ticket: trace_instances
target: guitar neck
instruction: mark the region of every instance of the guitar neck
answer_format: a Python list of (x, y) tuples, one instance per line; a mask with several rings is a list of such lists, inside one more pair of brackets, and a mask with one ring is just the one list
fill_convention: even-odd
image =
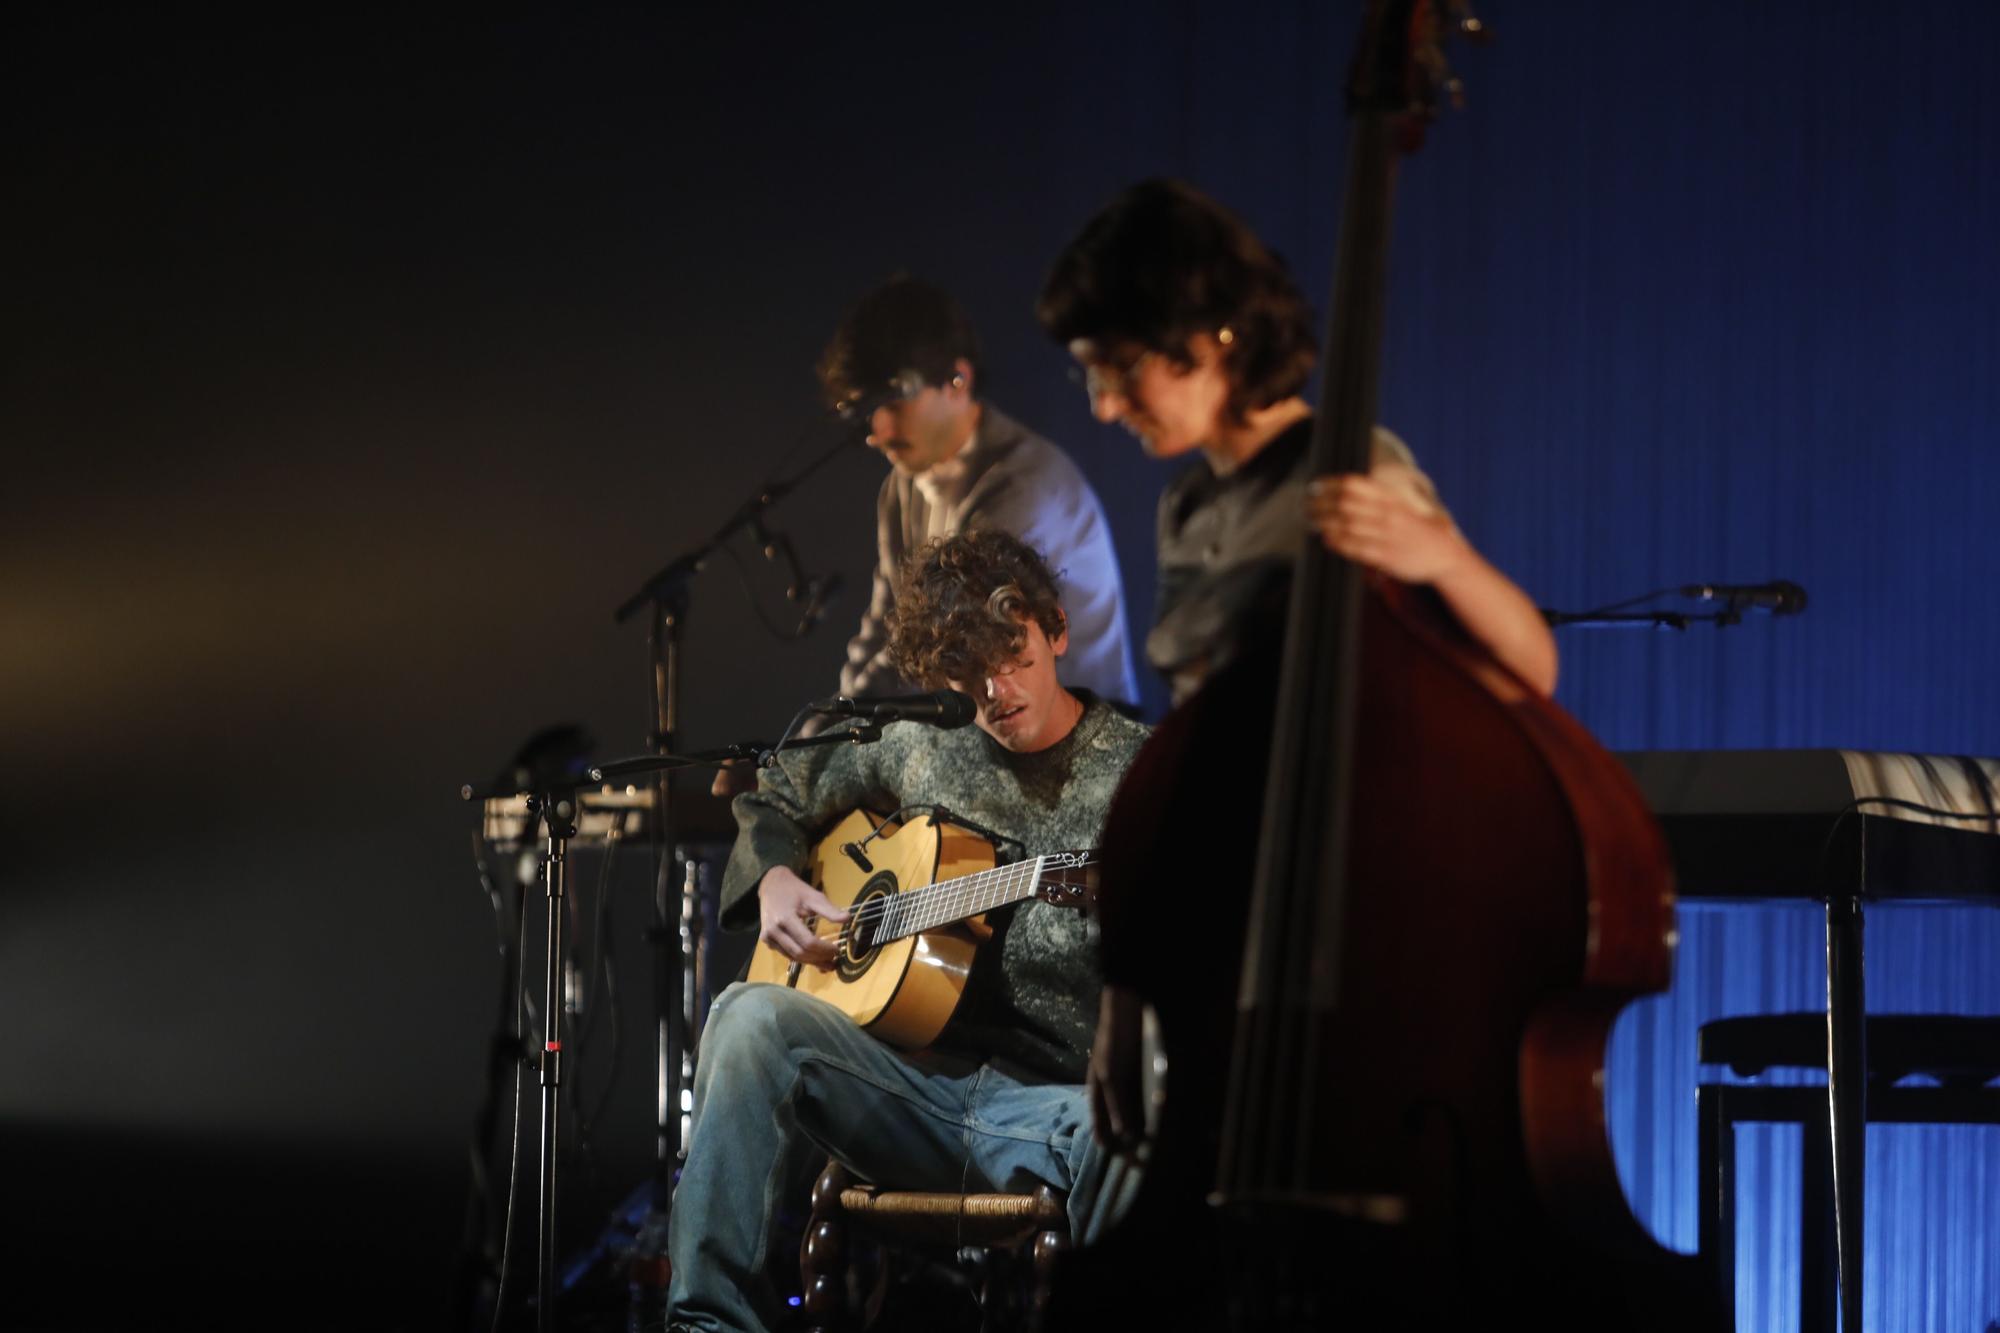
[(1076, 868), (1083, 863), (1078, 853), (1054, 853), (1033, 858), (894, 895), (888, 900), (881, 925), (874, 937), (877, 942), (886, 942), (931, 930), (1036, 896), (1045, 876), (1059, 870)]

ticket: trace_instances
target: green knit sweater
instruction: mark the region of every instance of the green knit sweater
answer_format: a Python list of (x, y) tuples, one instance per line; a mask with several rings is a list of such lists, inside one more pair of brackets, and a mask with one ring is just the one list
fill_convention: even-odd
[[(733, 806), (739, 829), (721, 890), (722, 923), (728, 928), (753, 928), (758, 920), (755, 888), (769, 869), (782, 865), (804, 874), (812, 844), (840, 817), (859, 806), (885, 813), (909, 804), (936, 804), (1004, 838), (997, 850), (1002, 865), (1048, 852), (1094, 847), (1114, 790), (1148, 730), (1081, 692), (1087, 707), (1076, 727), (1058, 744), (1036, 754), (1011, 753), (974, 726), (948, 731), (913, 723), (891, 723), (876, 743), (785, 752), (761, 775), (758, 790), (738, 797)], [(1068, 1082), (1082, 1082), (1101, 984), (1093, 923), (1082, 912), (1031, 901), (989, 915), (995, 936), (982, 946), (959, 1006), (935, 1045), (939, 1049), (984, 1060), (997, 1057), (1032, 1075)]]

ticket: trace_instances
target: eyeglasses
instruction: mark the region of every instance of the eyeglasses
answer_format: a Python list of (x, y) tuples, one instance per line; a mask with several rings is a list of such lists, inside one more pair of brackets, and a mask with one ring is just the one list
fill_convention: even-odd
[(1145, 364), (1159, 354), (1151, 349), (1142, 349), (1136, 353), (1122, 359), (1097, 361), (1084, 365), (1072, 365), (1067, 372), (1071, 381), (1083, 389), (1094, 403), (1107, 394), (1130, 398), (1132, 387)]
[(880, 407), (914, 399), (927, 387), (923, 374), (913, 369), (904, 369), (892, 376), (882, 385), (872, 390), (854, 389), (836, 409), (838, 416), (847, 421), (865, 421)]

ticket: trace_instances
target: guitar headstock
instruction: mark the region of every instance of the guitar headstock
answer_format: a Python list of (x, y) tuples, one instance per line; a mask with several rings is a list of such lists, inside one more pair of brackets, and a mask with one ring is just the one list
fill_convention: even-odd
[(1490, 40), (1490, 32), (1471, 9), (1470, 0), (1378, 0), (1370, 6), (1348, 82), (1349, 114), (1371, 113), (1388, 118), (1395, 126), (1398, 150), (1408, 155), (1420, 148), (1426, 128), (1436, 114), (1441, 99), (1448, 99), (1455, 110), (1463, 106), (1463, 85), (1451, 69), (1445, 45), (1456, 36), (1483, 43)]
[(1035, 894), (1041, 901), (1059, 906), (1087, 909), (1095, 900), (1098, 867), (1101, 863), (1097, 853), (1091, 850), (1050, 853), (1043, 856)]

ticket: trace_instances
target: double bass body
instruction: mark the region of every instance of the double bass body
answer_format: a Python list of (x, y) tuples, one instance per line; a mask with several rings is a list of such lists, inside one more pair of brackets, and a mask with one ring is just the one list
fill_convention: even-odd
[[(1620, 1007), (1667, 984), (1672, 942), (1672, 879), (1662, 839), (1630, 778), (1575, 722), (1472, 643), (1428, 592), (1369, 576), (1306, 539), (1291, 569), (1286, 616), (1247, 614), (1230, 630), (1238, 649), (1153, 735), (1121, 787), (1104, 828), (1100, 902), (1105, 980), (1146, 1000), (1158, 1015), (1168, 1067), (1165, 1108), (1136, 1200), (1106, 1237), (1078, 1252), (1054, 1290), (1049, 1323), (1067, 1330), (1136, 1323), (1265, 1330), (1325, 1328), (1461, 1329), (1517, 1318), (1539, 1329), (1718, 1329), (1716, 1289), (1695, 1260), (1660, 1248), (1631, 1215), (1617, 1180), (1605, 1121), (1605, 1044)], [(1351, 121), (1320, 412), (1313, 420), (1306, 476), (1370, 472), (1395, 164), (1418, 142), (1444, 68), (1438, 7), (1417, 0), (1371, 3), (1348, 92)], [(1175, 265), (1198, 269), (1193, 242), (1167, 244), (1137, 225), (1104, 231), (1113, 206), (1079, 237), (1079, 248), (1120, 234), (1155, 267), (1139, 289), (1171, 288)], [(1136, 360), (1097, 369), (1129, 401)]]
[[(1623, 769), (1571, 719), (1468, 646), (1409, 589), (1371, 586), (1360, 607), (1360, 699), (1353, 738), (1346, 894), (1336, 989), (1324, 1011), (1284, 999), (1270, 1012), (1248, 1015), (1242, 1002), (1246, 867), (1270, 807), (1295, 798), (1261, 783), (1279, 674), (1273, 654), (1250, 654), (1169, 717), (1136, 766), (1106, 826), (1103, 901), (1107, 974), (1142, 995), (1158, 1013), (1168, 1069), (1164, 1112), (1139, 1196), (1123, 1224), (1065, 1273), (1054, 1308), (1061, 1328), (1148, 1310), (1172, 1320), (1195, 1304), (1227, 1327), (1467, 1327), (1506, 1312), (1548, 1328), (1709, 1328), (1714, 1296), (1693, 1259), (1661, 1249), (1629, 1214), (1611, 1157), (1604, 1114), (1604, 1047), (1617, 1012), (1632, 996), (1665, 987), (1673, 931), (1671, 878), (1662, 839)], [(1248, 1058), (1264, 1066), (1232, 1109), (1229, 1090)]]

